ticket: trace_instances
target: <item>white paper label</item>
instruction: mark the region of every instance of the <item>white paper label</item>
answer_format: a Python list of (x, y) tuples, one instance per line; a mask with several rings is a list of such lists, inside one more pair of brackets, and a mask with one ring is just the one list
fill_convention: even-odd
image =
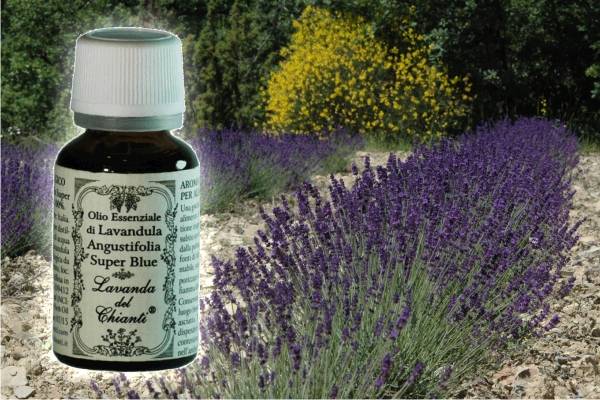
[(196, 354), (198, 341), (199, 208), (198, 186), (199, 168), (175, 172), (146, 174), (93, 173), (55, 166), (53, 259), (54, 293), (53, 341), (55, 353), (77, 358), (112, 361), (147, 361), (180, 358)]

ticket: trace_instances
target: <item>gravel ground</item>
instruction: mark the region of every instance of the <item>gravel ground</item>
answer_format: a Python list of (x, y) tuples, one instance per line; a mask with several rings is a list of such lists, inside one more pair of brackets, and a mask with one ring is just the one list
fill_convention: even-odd
[(503, 398), (600, 398), (600, 192), (600, 155), (582, 156), (576, 175), (574, 186), (576, 191), (572, 213), (573, 220), (586, 219), (579, 231), (580, 239), (573, 250), (571, 261), (563, 272), (563, 281), (575, 276), (575, 285), (573, 291), (566, 297), (557, 299), (553, 307), (560, 317), (561, 321), (558, 326), (539, 338), (532, 338), (520, 349), (503, 358), (497, 369), (490, 372), (465, 387), (464, 395), (468, 397)]
[[(572, 261), (564, 272), (563, 280), (575, 275), (575, 288), (569, 296), (556, 300), (555, 310), (560, 310), (561, 324), (540, 338), (532, 339), (521, 352), (507, 355), (495, 370), (466, 385), (462, 395), (470, 397), (600, 398), (600, 155), (582, 157), (575, 183), (576, 194), (573, 218), (587, 217), (580, 231), (581, 239), (574, 250)], [(2, 398), (93, 398), (98, 396), (89, 384), (94, 379), (106, 398), (117, 397), (112, 379), (123, 380), (112, 373), (82, 370), (61, 365), (54, 357), (51, 350), (51, 265), (33, 252), (21, 257), (2, 260), (2, 337), (0, 351), (2, 371)], [(203, 294), (210, 292), (210, 256), (231, 257), (237, 246), (250, 244), (261, 223), (256, 202), (244, 202), (234, 212), (201, 216), (201, 285)], [(166, 373), (129, 373), (121, 386), (129, 386), (148, 396), (146, 380)], [(326, 189), (329, 178), (316, 175), (312, 180), (320, 189)], [(387, 158), (385, 153), (371, 154), (373, 165), (384, 164)], [(354, 160), (360, 165), (366, 153), (358, 152)], [(175, 379), (177, 372), (172, 370), (165, 374)], [(352, 179), (350, 173), (343, 173), (347, 183)]]

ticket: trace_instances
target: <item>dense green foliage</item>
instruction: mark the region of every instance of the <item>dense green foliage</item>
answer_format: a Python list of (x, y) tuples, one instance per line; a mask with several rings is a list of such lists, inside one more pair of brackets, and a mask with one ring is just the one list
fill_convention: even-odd
[(278, 50), (287, 42), (293, 17), (302, 11), (301, 1), (283, 1), (274, 6), (267, 0), (243, 1), (220, 1), (128, 0), (102, 0), (98, 2), (46, 0), (10, 0), (3, 3), (2, 38), (2, 119), (3, 133), (34, 134), (61, 140), (70, 134), (71, 124), (68, 109), (70, 83), (72, 72), (74, 43), (78, 35), (90, 29), (108, 26), (141, 26), (167, 29), (177, 33), (184, 42), (187, 98), (186, 127), (250, 127), (262, 119), (259, 88), (268, 73), (279, 61)]
[(191, 90), (189, 94), (191, 101), (187, 104), (193, 111), (187, 118), (198, 127), (220, 128), (227, 127), (255, 127), (264, 117), (259, 88), (263, 85), (270, 71), (276, 66), (280, 59), (278, 50), (285, 45), (292, 30), (292, 20), (302, 11), (301, 2), (296, 0), (288, 0), (275, 2), (266, 0), (240, 1), (209, 0), (205, 20), (197, 36), (191, 39), (189, 57), (193, 66), (189, 71), (188, 80)]
[(187, 1), (163, 0), (102, 0), (91, 2), (76, 0), (66, 2), (57, 0), (6, 0), (2, 5), (2, 133), (34, 134), (61, 140), (72, 132), (68, 104), (74, 45), (77, 35), (89, 29), (106, 26), (131, 25), (169, 29), (182, 37), (185, 46), (188, 127), (256, 127), (264, 123), (264, 108), (259, 95), (270, 74), (281, 61), (280, 50), (289, 43), (293, 20), (299, 16), (306, 5), (312, 4), (361, 15), (372, 25), (377, 36), (390, 46), (402, 47), (399, 21), (409, 15), (415, 29), (436, 46), (431, 58), (447, 67), (451, 76), (470, 76), (475, 97), (469, 125), (503, 115), (541, 114), (562, 119), (598, 133), (600, 101), (600, 5), (594, 0), (563, 2), (556, 0), (499, 0), (467, 1), (415, 0), (404, 2), (388, 0), (348, 0), (340, 2), (321, 0), (222, 0)]
[(366, 16), (372, 21), (379, 36), (392, 45), (401, 45), (396, 30), (403, 15), (412, 14), (416, 29), (428, 36), (437, 49), (437, 57), (447, 65), (451, 75), (470, 76), (473, 83), (473, 92), (476, 97), (473, 107), (472, 123), (508, 115), (531, 115), (540, 114), (574, 123), (579, 128), (591, 128), (597, 133), (600, 128), (600, 3), (594, 0), (580, 0), (569, 2), (557, 0), (484, 0), (480, 1), (434, 0), (415, 0), (403, 3), (387, 0), (350, 0), (332, 3), (334, 8)]

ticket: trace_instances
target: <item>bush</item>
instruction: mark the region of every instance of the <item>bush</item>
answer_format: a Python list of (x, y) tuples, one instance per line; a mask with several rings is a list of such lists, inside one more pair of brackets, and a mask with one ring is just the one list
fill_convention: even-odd
[(68, 109), (75, 38), (86, 30), (106, 26), (142, 26), (168, 29), (178, 34), (184, 42), (187, 102), (186, 123), (187, 128), (254, 128), (263, 124), (265, 118), (259, 89), (265, 85), (269, 75), (281, 60), (280, 49), (287, 44), (292, 32), (292, 22), (307, 4), (319, 5), (341, 13), (360, 16), (378, 41), (387, 47), (405, 50), (406, 15), (410, 15), (409, 25), (435, 47), (427, 51), (430, 64), (447, 66), (449, 76), (469, 76), (476, 102), (466, 122), (471, 124), (506, 115), (530, 115), (538, 113), (540, 103), (546, 100), (548, 115), (587, 128), (586, 137), (598, 140), (600, 100), (600, 9), (594, 0), (567, 2), (557, 0), (523, 1), (500, 1), (416, 0), (405, 2), (382, 0), (311, 1), (221, 0), (193, 0), (182, 2), (167, 0), (100, 0), (92, 2), (81, 0), (8, 0), (3, 3), (2, 38), (2, 133), (28, 135), (59, 140), (73, 136), (72, 119)]
[(194, 366), (181, 370), (180, 380), (165, 393), (171, 397), (267, 398), (386, 397), (444, 397), (456, 394), (457, 384), (468, 375), (478, 371), (494, 350), (501, 350), (507, 344), (554, 327), (559, 319), (550, 313), (551, 294), (569, 292), (572, 281), (558, 288), (557, 282), (576, 238), (568, 217), (572, 197), (569, 176), (577, 162), (576, 139), (562, 126), (545, 120), (525, 119), (513, 123), (505, 121), (454, 141), (445, 141), (430, 147), (421, 147), (403, 163), (391, 155), (386, 167), (371, 168), (367, 159), (363, 172), (354, 171), (356, 182), (348, 189), (342, 181), (332, 178), (329, 203), (310, 184), (298, 191), (293, 205), (285, 199), (270, 214), (262, 213), (267, 229), (258, 233), (253, 248), (239, 248), (233, 261), (214, 259), (214, 290), (204, 302), (205, 319), (201, 325), (203, 356)]
[(201, 172), (201, 212), (206, 213), (226, 211), (241, 200), (248, 198), (256, 198), (262, 200), (270, 200), (274, 195), (298, 185), (315, 173), (322, 172), (336, 172), (323, 167), (339, 166), (339, 160), (345, 160), (361, 143), (359, 138), (340, 131), (326, 139), (319, 139), (315, 137), (286, 134), (274, 137), (256, 132), (247, 132), (231, 130), (199, 132), (198, 136), (189, 140), (199, 157)]
[(377, 37), (390, 46), (396, 46), (403, 42), (398, 28), (403, 17), (411, 6), (416, 28), (433, 44), (435, 57), (446, 64), (451, 75), (469, 75), (473, 84), (473, 93), (478, 100), (474, 103), (470, 122), (474, 124), (504, 116), (539, 115), (539, 103), (545, 100), (549, 117), (558, 118), (580, 129), (590, 130), (587, 135), (599, 139), (600, 123), (600, 8), (595, 0), (585, 0), (570, 2), (558, 0), (523, 1), (499, 0), (493, 1), (433, 0), (412, 0), (408, 2), (397, 2), (386, 0), (349, 0), (341, 2), (320, 2), (333, 9), (363, 16), (373, 25)]
[(2, 236), (1, 247), (3, 256), (14, 256), (22, 253), (30, 249), (36, 249), (48, 257), (50, 253), (50, 224), (52, 220), (52, 197), (53, 165), (55, 157), (58, 151), (58, 147), (53, 145), (46, 146), (26, 147), (4, 143), (1, 150), (2, 158), (1, 181), (1, 196), (2, 200), (1, 213)]
[(299, 133), (331, 131), (340, 126), (365, 134), (384, 133), (391, 135), (405, 135), (425, 141), (439, 136), (456, 124), (457, 119), (466, 115), (469, 86), (467, 82), (463, 91), (458, 77), (450, 78), (443, 67), (432, 65), (429, 60), (431, 50), (405, 20), (402, 38), (407, 48), (401, 52), (397, 47), (389, 48), (375, 37), (373, 29), (361, 17), (351, 18), (344, 15), (309, 6), (294, 24), (296, 31), (292, 36), (290, 45), (282, 50), (283, 61), (279, 70), (272, 74), (265, 92), (268, 128), (276, 131), (285, 130)]

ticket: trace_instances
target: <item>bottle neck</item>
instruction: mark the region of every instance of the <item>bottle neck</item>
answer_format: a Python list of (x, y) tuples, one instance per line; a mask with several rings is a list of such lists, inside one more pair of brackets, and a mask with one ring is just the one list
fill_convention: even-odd
[(91, 136), (97, 139), (104, 140), (119, 141), (123, 140), (135, 142), (150, 140), (150, 141), (161, 140), (165, 137), (172, 137), (172, 132), (168, 130), (128, 131), (87, 128), (83, 133)]
[(160, 131), (178, 129), (182, 126), (183, 114), (181, 113), (171, 115), (161, 116), (127, 117), (116, 117), (100, 116), (74, 112), (74, 121), (75, 125), (92, 130), (131, 132), (141, 132)]

